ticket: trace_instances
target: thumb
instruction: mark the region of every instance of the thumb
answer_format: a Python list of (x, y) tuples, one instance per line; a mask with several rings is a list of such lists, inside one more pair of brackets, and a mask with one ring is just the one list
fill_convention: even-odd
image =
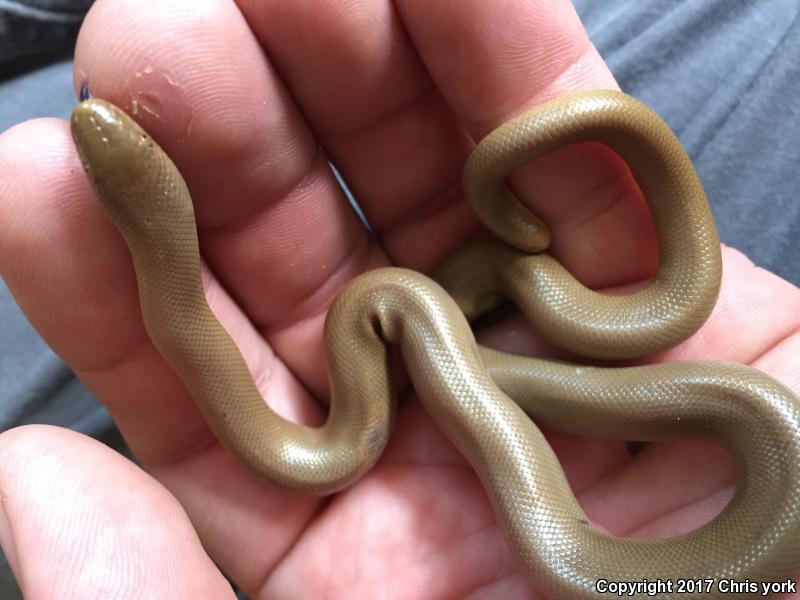
[(188, 518), (178, 502), (166, 489), (132, 463), (98, 442), (69, 430), (47, 426), (25, 426), (0, 433), (0, 493), (3, 501), (0, 516), (0, 543), (25, 597), (30, 599), (131, 597), (160, 598), (233, 598), (231, 587), (204, 551)]

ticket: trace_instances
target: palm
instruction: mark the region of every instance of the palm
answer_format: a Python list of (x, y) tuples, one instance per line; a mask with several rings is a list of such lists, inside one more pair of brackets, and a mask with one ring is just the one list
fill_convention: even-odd
[[(320, 420), (327, 390), (321, 334), (326, 307), (346, 282), (362, 270), (390, 263), (426, 270), (451, 249), (480, 230), (459, 192), (460, 171), (471, 142), (526, 106), (576, 88), (611, 87), (614, 81), (586, 38), (570, 6), (549, 2), (397, 2), (397, 12), (377, 2), (347, 13), (347, 3), (218, 3), (175, 2), (153, 15), (113, 0), (98, 2), (83, 31), (76, 58), (78, 84), (87, 77), (95, 94), (129, 107), (135, 98), (140, 121), (176, 160), (193, 191), (212, 307), (241, 346), (266, 398), (283, 413), (311, 423)], [(170, 493), (126, 463), (70, 433), (34, 428), (4, 434), (5, 460), (5, 479), (32, 481), (11, 503), (9, 519), (20, 529), (54, 508), (35, 491), (79, 478), (95, 491), (80, 497), (53, 527), (69, 528), (81, 514), (93, 511), (97, 537), (132, 519), (150, 536), (145, 545), (133, 534), (117, 542), (146, 561), (149, 580), (160, 584), (149, 597), (191, 589), (209, 597), (224, 587), (206, 553), (254, 597), (367, 596), (382, 588), (387, 596), (533, 596), (532, 588), (515, 568), (476, 477), (412, 398), (402, 404), (394, 437), (378, 466), (354, 486), (329, 501), (285, 496), (254, 479), (217, 444), (182, 387), (145, 337), (126, 251), (87, 189), (64, 123), (49, 121), (23, 124), (0, 139), (0, 191), (26, 217), (0, 232), (1, 272), (34, 324), (110, 409), (143, 465)], [(712, 447), (677, 442), (652, 446), (633, 458), (622, 441), (586, 440), (556, 433), (550, 436), (589, 517), (616, 534), (668, 535), (694, 528), (718, 512), (732, 492), (736, 469), (727, 454)], [(554, 252), (583, 282), (595, 287), (619, 286), (646, 278), (656, 263), (654, 236), (642, 201), (623, 165), (605, 149), (589, 145), (567, 149), (538, 161), (515, 176), (516, 189), (554, 229)], [(669, 358), (714, 358), (752, 364), (797, 387), (800, 374), (786, 358), (800, 345), (800, 292), (727, 250), (722, 301), (701, 334), (669, 353)], [(346, 203), (316, 144), (341, 168), (376, 233), (370, 238)], [(500, 325), (486, 335), (495, 342), (530, 351), (539, 348), (534, 337), (507, 336)], [(61, 549), (75, 567), (123, 559)], [(184, 559), (162, 579), (151, 575), (164, 571), (176, 554)], [(53, 232), (47, 253), (38, 232), (44, 227)], [(29, 579), (56, 576), (29, 566)], [(55, 302), (52, 289), (81, 302)], [(38, 542), (17, 534), (17, 545)], [(44, 159), (48, 175), (34, 176)], [(37, 470), (19, 469), (34, 458)], [(192, 520), (189, 528), (175, 498)], [(142, 510), (130, 515), (125, 501)]]

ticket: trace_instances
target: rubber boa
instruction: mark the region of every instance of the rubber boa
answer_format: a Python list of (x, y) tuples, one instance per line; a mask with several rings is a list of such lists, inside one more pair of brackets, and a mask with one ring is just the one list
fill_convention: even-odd
[[(173, 163), (144, 130), (120, 109), (102, 100), (81, 101), (71, 117), (72, 133), (91, 185), (129, 247), (137, 278), (142, 313), (149, 336), (185, 384), (219, 441), (255, 473), (283, 490), (325, 495), (349, 486), (373, 466), (387, 442), (394, 421), (395, 393), (387, 346), (398, 345), (412, 383), (428, 413), (478, 472), (517, 562), (537, 589), (552, 599), (598, 598), (597, 581), (708, 580), (778, 580), (794, 573), (800, 562), (800, 417), (797, 400), (787, 388), (753, 368), (713, 362), (675, 362), (623, 368), (592, 367), (506, 354), (477, 345), (468, 321), (506, 298), (516, 303), (543, 335), (564, 348), (590, 357), (625, 358), (649, 355), (679, 343), (700, 327), (714, 306), (720, 285), (721, 263), (718, 237), (700, 180), (678, 139), (652, 110), (620, 92), (597, 90), (549, 101), (506, 123), (479, 142), (465, 165), (464, 194), (498, 240), (470, 243), (444, 260), (431, 277), (393, 266), (364, 273), (347, 284), (328, 311), (324, 334), (332, 401), (326, 424), (315, 429), (288, 422), (272, 411), (260, 395), (237, 348), (208, 307), (201, 282), (199, 249), (192, 202), (186, 184)], [(626, 160), (648, 203), (659, 238), (659, 268), (652, 282), (640, 291), (620, 297), (589, 291), (545, 252), (550, 237), (546, 226), (513, 196), (504, 183), (505, 174), (528, 159), (574, 143), (591, 140), (606, 143)], [(592, 525), (572, 493), (555, 454), (534, 422), (578, 434), (647, 441), (679, 438), (709, 440), (731, 449), (740, 466), (736, 495), (720, 515), (696, 531), (664, 540), (617, 538)], [(662, 593), (655, 598), (727, 597), (727, 593)]]

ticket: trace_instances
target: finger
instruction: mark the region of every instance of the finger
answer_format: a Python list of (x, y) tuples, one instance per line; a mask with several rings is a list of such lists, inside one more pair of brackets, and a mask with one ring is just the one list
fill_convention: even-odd
[(68, 430), (44, 426), (29, 426), (4, 432), (0, 437), (0, 488), (4, 499), (0, 522), (0, 541), (26, 599), (123, 597), (174, 598), (179, 597), (234, 598), (231, 587), (207, 555), (180, 504), (160, 485), (123, 457), (97, 442)]
[(238, 3), (323, 147), (338, 168), (366, 214), (371, 226), (397, 264), (425, 270), (467, 232), (476, 230), (476, 221), (459, 193), (462, 165), (472, 144), (439, 93), (420, 59), (391, 1), (387, 0), (371, 1), (305, 0), (294, 2), (271, 1)]
[[(472, 137), (478, 140), (495, 127), (538, 102), (580, 89), (617, 87), (614, 80), (588, 38), (570, 2), (562, 0), (555, 2), (515, 0), (487, 3), (479, 0), (438, 2), (434, 5), (417, 0), (401, 0), (396, 4), (412, 40), (439, 90)], [(604, 287), (634, 281), (653, 273), (657, 260), (653, 229), (645, 205), (626, 165), (609, 149), (596, 143), (570, 147), (531, 162), (511, 178), (512, 187), (553, 230), (552, 252), (583, 282), (592, 287)]]
[[(93, 200), (64, 123), (53, 120), (38, 120), (19, 125), (0, 136), (0, 251), (0, 274), (35, 327), (108, 407), (131, 448), (146, 467), (158, 475), (184, 503), (209, 552), (243, 585), (256, 585), (295, 540), (320, 503), (316, 498), (299, 499), (278, 493), (254, 478), (218, 445), (180, 381), (151, 344), (142, 325), (129, 256), (97, 202)], [(311, 422), (318, 416), (303, 389), (253, 329), (215, 281), (207, 281), (210, 304), (241, 348), (263, 394), (278, 411), (296, 420)], [(243, 549), (252, 560), (240, 560)]]
[(302, 383), (320, 397), (327, 392), (320, 333), (326, 307), (344, 282), (367, 267), (383, 264), (383, 257), (347, 203), (313, 135), (233, 1), (178, 0), (153, 11), (145, 4), (116, 0), (102, 0), (94, 5), (84, 24), (76, 48), (76, 85), (87, 80), (95, 94), (125, 107), (165, 149), (185, 176), (196, 207), (202, 254), (217, 278)]

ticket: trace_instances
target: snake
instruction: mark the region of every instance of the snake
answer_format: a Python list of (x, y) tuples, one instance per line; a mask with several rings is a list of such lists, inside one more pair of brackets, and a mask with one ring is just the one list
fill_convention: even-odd
[[(664, 121), (645, 104), (617, 90), (590, 90), (543, 102), (498, 127), (475, 145), (464, 166), (463, 193), (492, 235), (469, 243), (449, 255), (428, 275), (394, 265), (369, 271), (350, 279), (330, 306), (323, 331), (331, 400), (326, 422), (315, 428), (281, 418), (262, 398), (237, 347), (207, 305), (201, 278), (201, 257), (191, 195), (178, 169), (150, 135), (119, 107), (101, 99), (85, 97), (71, 115), (71, 132), (91, 187), (126, 243), (135, 270), (142, 316), (149, 337), (180, 378), (219, 441), (255, 475), (288, 492), (325, 495), (347, 488), (371, 469), (387, 444), (396, 416), (398, 376), (390, 366), (396, 348), (423, 407), (478, 474), (517, 566), (539, 592), (552, 599), (586, 599), (601, 596), (598, 581), (769, 581), (792, 576), (800, 564), (800, 403), (788, 388), (755, 368), (730, 363), (695, 361), (594, 365), (505, 353), (477, 344), (471, 322), (499, 305), (513, 302), (546, 340), (588, 359), (627, 359), (650, 356), (684, 341), (706, 321), (718, 297), (722, 267), (719, 238), (702, 184), (684, 148)], [(659, 262), (655, 276), (644, 287), (627, 294), (605, 294), (585, 287), (547, 251), (552, 236), (546, 224), (515, 196), (505, 179), (510, 171), (532, 159), (569, 145), (597, 141), (613, 149), (627, 164), (648, 205), (658, 238)], [(694, 531), (658, 540), (614, 536), (591, 522), (575, 497), (558, 460), (540, 426), (587, 436), (651, 442), (673, 439), (705, 440), (729, 449), (739, 471), (734, 496), (717, 517)], [(662, 589), (651, 598), (726, 597), (723, 589)]]

